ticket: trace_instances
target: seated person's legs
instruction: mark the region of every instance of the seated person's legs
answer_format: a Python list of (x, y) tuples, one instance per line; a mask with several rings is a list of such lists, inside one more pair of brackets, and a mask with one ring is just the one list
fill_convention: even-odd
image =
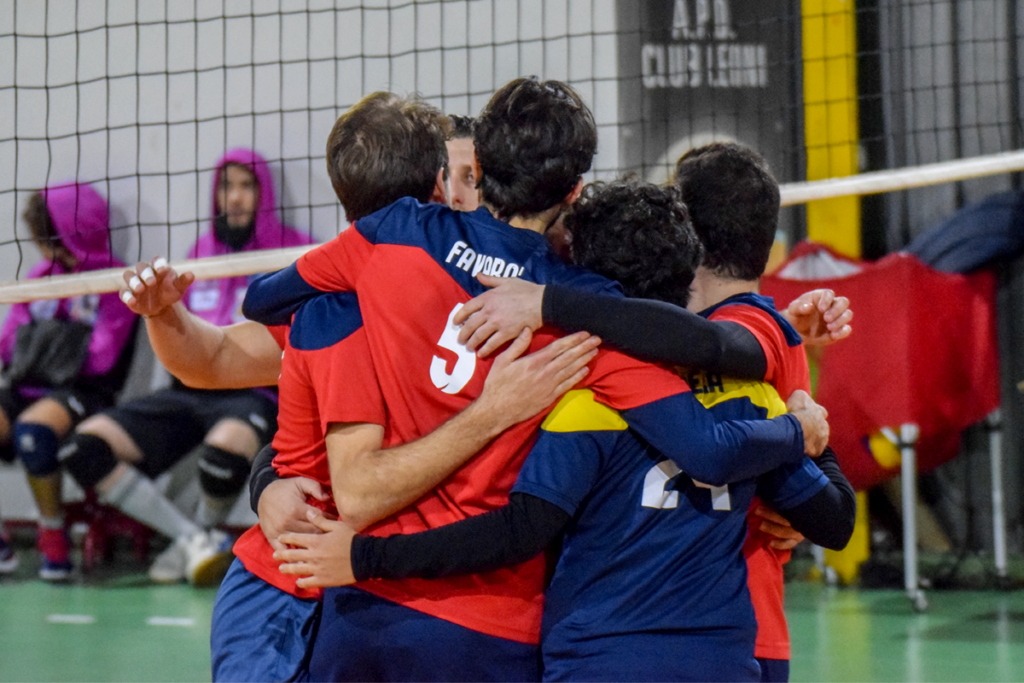
[[(28, 399), (18, 392), (10, 390), (0, 392), (0, 455), (4, 460), (20, 459), (26, 471), (28, 481), (40, 513), (38, 543), (43, 559), (39, 575), (46, 580), (63, 580), (69, 576), (72, 568), (69, 555), (70, 547), (65, 528), (58, 455), (59, 445), (79, 420), (105, 406), (109, 397), (101, 391), (57, 389), (38, 399)], [(13, 422), (8, 416), (16, 416)]]
[(19, 415), (13, 427), (12, 439), (17, 456), (24, 465), (28, 481), (39, 510), (38, 545), (43, 560), (39, 576), (45, 580), (63, 580), (69, 576), (72, 568), (70, 560), (70, 545), (65, 528), (61, 491), (62, 479), (57, 454), (60, 442), (74, 426), (74, 417), (65, 404), (51, 398), (44, 398), (32, 404)]
[(160, 581), (175, 581), (184, 579), (191, 546), (209, 546), (207, 535), (162, 493), (153, 480), (176, 463), (200, 441), (203, 435), (172, 391), (166, 391), (114, 408), (84, 421), (60, 451), (60, 461), (84, 489), (95, 489), (101, 502), (112, 506), (174, 540), (170, 552), (160, 557), (150, 570), (151, 578)]

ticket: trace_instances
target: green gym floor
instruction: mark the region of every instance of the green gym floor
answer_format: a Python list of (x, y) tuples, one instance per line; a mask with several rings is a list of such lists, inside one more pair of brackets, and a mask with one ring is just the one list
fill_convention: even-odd
[[(39, 561), (32, 550), (21, 549), (22, 565), (14, 575), (0, 579), (0, 681), (209, 681), (208, 639), (214, 589), (196, 590), (185, 585), (155, 586), (147, 582), (143, 567), (130, 558), (113, 569), (97, 570), (66, 585), (49, 585), (34, 578)], [(787, 612), (793, 639), (792, 681), (1024, 681), (1024, 591), (929, 591), (929, 610), (916, 615), (902, 591), (826, 587), (818, 583), (794, 581), (787, 584)]]

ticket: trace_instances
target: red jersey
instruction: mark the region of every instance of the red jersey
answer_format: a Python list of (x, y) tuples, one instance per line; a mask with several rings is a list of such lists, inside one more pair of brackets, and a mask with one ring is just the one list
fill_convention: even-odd
[[(772, 299), (754, 294), (729, 298), (717, 305), (708, 318), (717, 321), (730, 321), (740, 324), (754, 334), (763, 349), (767, 362), (766, 374), (763, 381), (774, 386), (784, 401), (796, 388), (810, 392), (809, 368), (803, 346), (799, 337), (791, 327), (775, 310)], [(748, 535), (743, 547), (748, 569), (747, 581), (758, 625), (755, 656), (767, 659), (790, 659), (790, 642), (784, 610), (784, 592), (783, 565), (790, 560), (791, 551), (776, 550), (768, 546), (773, 537), (760, 530), (763, 519), (752, 512), (761, 502), (755, 497), (748, 513)]]
[[(272, 444), (278, 453), (273, 462), (279, 477), (305, 477), (318, 481), (327, 492), (331, 491), (329, 470), (324, 436), (330, 423), (354, 422), (385, 424), (383, 402), (370, 359), (359, 307), (354, 294), (345, 293), (319, 297), (309, 302), (296, 314), (284, 347), (279, 388), (278, 430)], [(273, 550), (257, 523), (235, 543), (234, 551), (248, 571), (285, 592), (304, 598), (318, 598), (322, 591), (297, 588), (295, 575), (282, 574), (272, 556)], [(338, 512), (333, 504), (310, 500), (312, 504), (335, 516)], [(285, 336), (269, 327), (280, 345)]]
[[(484, 208), (466, 214), (405, 198), (355, 224), (336, 239), (304, 255), (295, 266), (306, 286), (319, 291), (357, 290), (370, 352), (388, 412), (387, 430), (393, 442), (403, 443), (431, 432), (479, 396), (493, 359), (480, 359), (460, 346), (451, 319), (460, 306), (485, 289), (474, 277), (479, 273), (521, 277), (540, 283), (559, 282), (591, 291), (619, 294), (618, 286), (592, 273), (564, 264), (553, 255), (543, 235), (514, 227), (493, 218)], [(429, 580), (367, 581), (359, 587), (392, 601), (487, 634), (528, 643), (538, 643), (546, 569), (543, 556), (523, 564), (480, 575)], [(437, 487), (408, 508), (365, 531), (379, 535), (418, 532), (504, 506), (521, 465), (535, 439), (543, 416), (539, 416), (507, 431)], [(585, 382), (602, 402), (621, 411), (687, 391), (686, 383), (667, 370), (605, 350), (597, 357)], [(266, 282), (256, 282), (248, 293), (259, 306)], [(542, 332), (535, 335), (531, 351), (551, 341), (554, 335)], [(293, 280), (286, 289), (293, 293), (303, 284)]]

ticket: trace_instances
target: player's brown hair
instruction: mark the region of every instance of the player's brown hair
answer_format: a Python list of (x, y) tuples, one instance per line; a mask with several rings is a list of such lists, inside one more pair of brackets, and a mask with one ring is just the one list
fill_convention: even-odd
[(328, 138), (326, 152), (327, 169), (335, 192), (345, 210), (347, 220), (354, 221), (382, 208), (403, 197), (410, 196), (422, 202), (429, 201), (435, 185), (437, 172), (447, 164), (446, 137), (451, 125), (449, 119), (437, 109), (415, 96), (403, 98), (389, 92), (376, 92), (361, 99), (337, 120)]

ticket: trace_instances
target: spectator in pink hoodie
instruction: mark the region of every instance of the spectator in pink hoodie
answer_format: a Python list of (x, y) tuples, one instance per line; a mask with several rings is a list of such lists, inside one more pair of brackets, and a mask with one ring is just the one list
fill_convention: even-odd
[[(69, 544), (64, 524), (58, 454), (61, 441), (81, 420), (112, 405), (125, 379), (133, 348), (132, 340), (137, 318), (121, 304), (115, 292), (13, 305), (0, 331), (0, 357), (4, 365), (0, 389), (0, 457), (22, 460), (40, 513), (38, 543), (42, 556), (41, 579), (64, 580), (70, 575)], [(110, 252), (109, 215), (107, 203), (90, 185), (73, 183), (46, 188), (30, 197), (24, 216), (34, 241), (44, 258), (28, 272), (28, 279), (123, 266)], [(0, 571), (13, 571), (17, 564), (5, 539), (0, 535)]]
[[(82, 423), (61, 453), (61, 461), (83, 487), (96, 489), (100, 499), (169, 537), (173, 542), (150, 567), (150, 578), (160, 582), (187, 580), (199, 586), (217, 581), (231, 559), (229, 538), (215, 527), (224, 521), (247, 480), (251, 459), (276, 433), (277, 395), (271, 388), (212, 390), (190, 388), (176, 379), (170, 388), (119, 405)], [(190, 259), (242, 252), (307, 244), (312, 240), (278, 221), (272, 176), (264, 159), (251, 149), (234, 149), (225, 154), (215, 169), (210, 226), (189, 252)], [(250, 278), (241, 276), (195, 282), (182, 301), (190, 312), (215, 325), (225, 325), (242, 320), (240, 309)], [(203, 495), (194, 520), (185, 515), (157, 488), (152, 480), (190, 454), (196, 456)]]

